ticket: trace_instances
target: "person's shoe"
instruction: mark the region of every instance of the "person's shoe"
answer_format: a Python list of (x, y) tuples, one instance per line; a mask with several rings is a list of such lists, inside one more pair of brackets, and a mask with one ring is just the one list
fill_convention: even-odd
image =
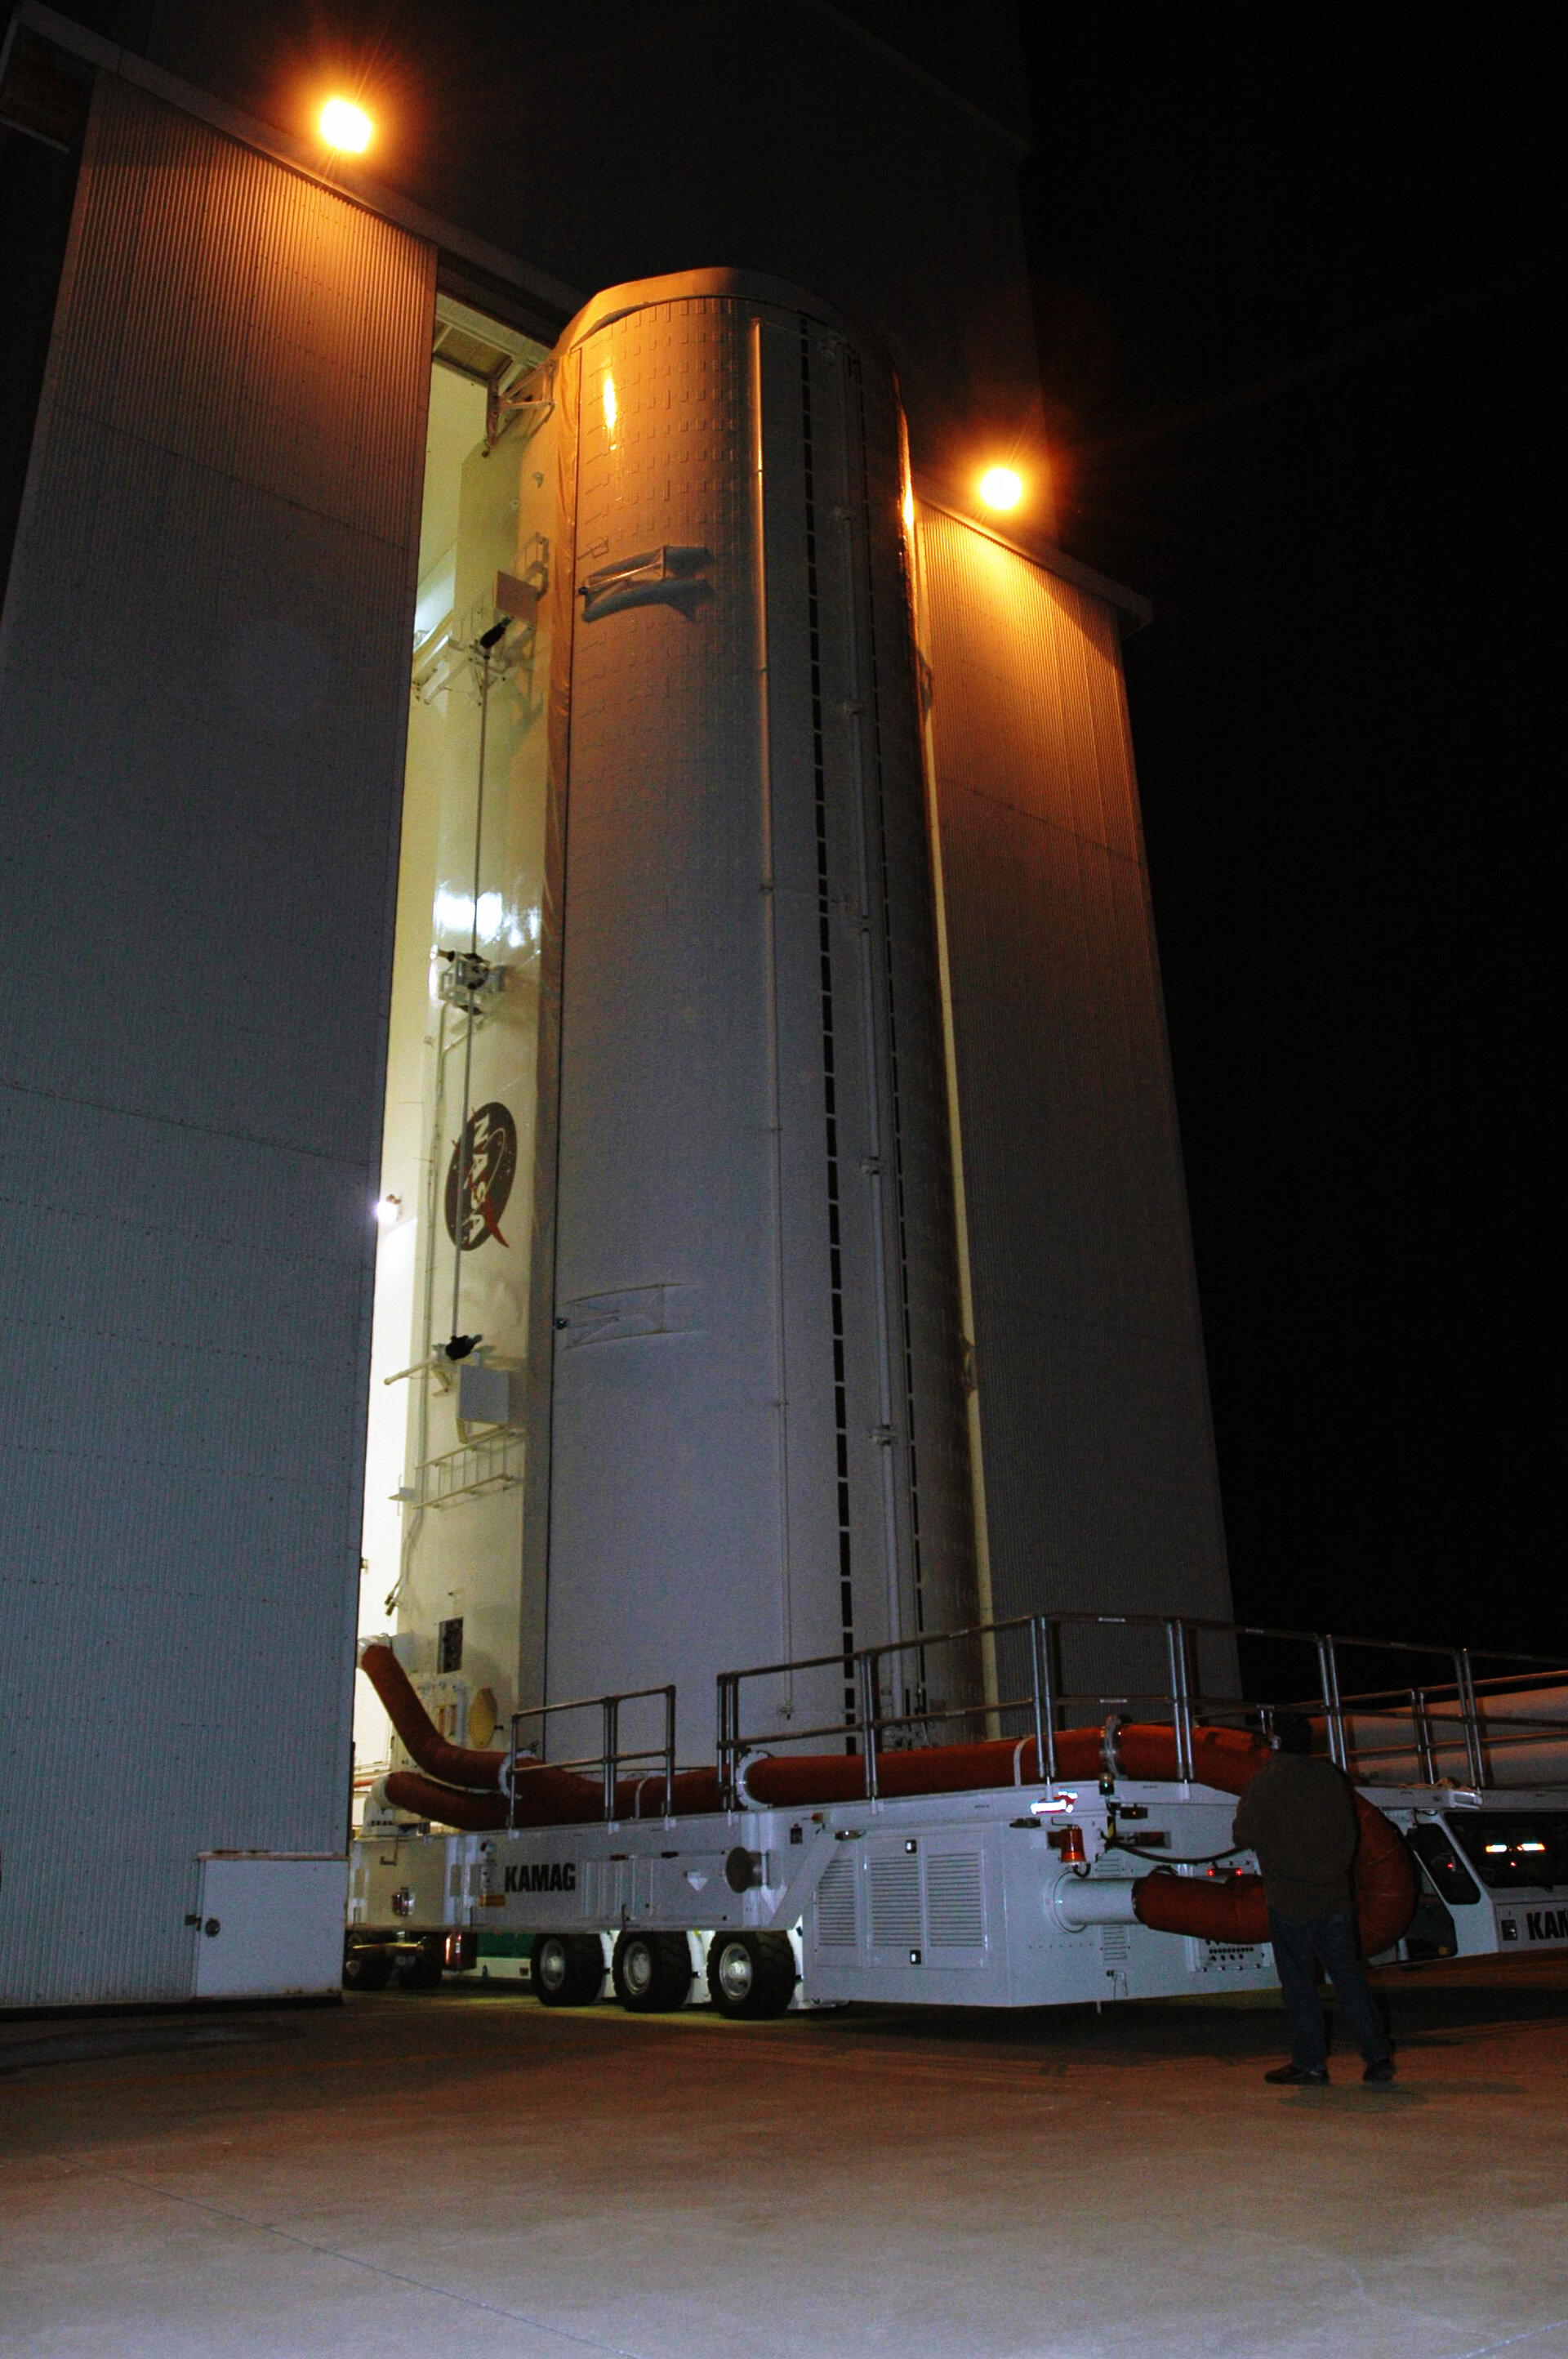
[(1266, 2082), (1274, 2084), (1298, 2084), (1325, 2085), (1328, 2083), (1329, 2074), (1325, 2067), (1309, 2068), (1301, 2067), (1292, 2062), (1268, 2071), (1264, 2076)]
[(1367, 2065), (1362, 2076), (1364, 2082), (1378, 2084), (1390, 2082), (1396, 2078), (1396, 2067), (1392, 2057), (1385, 2057)]

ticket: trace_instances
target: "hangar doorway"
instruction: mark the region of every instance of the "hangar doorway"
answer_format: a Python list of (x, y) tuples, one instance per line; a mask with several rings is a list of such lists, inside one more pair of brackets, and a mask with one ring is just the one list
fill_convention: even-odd
[[(458, 1743), (499, 1743), (517, 1698), (524, 1464), (523, 1408), (535, 1222), (534, 1190), (545, 868), (548, 624), (545, 604), (555, 491), (553, 409), (544, 346), (445, 293), (437, 297), (413, 639), (395, 941), (392, 981), (368, 1424), (360, 1624), (362, 1635), (389, 1631), (433, 1718)], [(355, 1815), (395, 1743), (376, 1698), (355, 1682)]]

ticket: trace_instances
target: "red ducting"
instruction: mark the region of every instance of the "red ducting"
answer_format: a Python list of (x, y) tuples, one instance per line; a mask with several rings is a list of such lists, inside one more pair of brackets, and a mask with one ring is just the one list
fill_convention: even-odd
[[(676, 1772), (672, 1784), (672, 1816), (711, 1814), (723, 1809), (722, 1792), (717, 1771), (708, 1767)], [(662, 1773), (644, 1773), (617, 1781), (616, 1811), (619, 1818), (630, 1820), (663, 1817), (665, 1780)]]
[(440, 1823), (470, 1832), (492, 1831), (506, 1826), (506, 1801), (498, 1793), (484, 1795), (449, 1788), (416, 1772), (395, 1771), (382, 1780), (382, 1791), (393, 1807)]
[[(971, 1790), (1014, 1783), (1037, 1784), (1044, 1776), (1035, 1741), (989, 1740), (968, 1745), (881, 1752), (877, 1764), (878, 1790), (883, 1797)], [(755, 1757), (744, 1770), (746, 1792), (759, 1804), (787, 1807), (860, 1799), (865, 1793), (865, 1766), (862, 1756), (838, 1755)], [(1250, 1736), (1228, 1730), (1196, 1730), (1194, 1735), (1195, 1775), (1199, 1782), (1238, 1794), (1268, 1752)], [(1121, 1729), (1118, 1742), (1121, 1774), (1130, 1778), (1169, 1782), (1176, 1774), (1173, 1732), (1166, 1725), (1132, 1726)], [(1101, 1763), (1101, 1736), (1097, 1727), (1063, 1731), (1055, 1740), (1057, 1776), (1074, 1780), (1098, 1777)]]
[(374, 1640), (362, 1648), (359, 1665), (376, 1691), (401, 1742), (422, 1770), (443, 1785), (494, 1793), (498, 1790), (504, 1751), (489, 1752), (454, 1745), (438, 1734), (391, 1647)]
[[(481, 1832), (586, 1823), (600, 1818), (603, 1792), (598, 1781), (545, 1765), (522, 1764), (517, 1770), (515, 1803), (510, 1814), (505, 1795), (460, 1790), (413, 1771), (392, 1772), (384, 1780), (383, 1792), (395, 1807), (463, 1831)], [(714, 1813), (723, 1807), (717, 1772), (709, 1768), (679, 1772), (673, 1784), (673, 1815), (681, 1816)], [(663, 1816), (664, 1778), (659, 1776), (620, 1779), (616, 1790), (616, 1816), (628, 1821)]]
[(384, 1778), (383, 1791), (394, 1807), (464, 1831), (485, 1832), (513, 1827), (526, 1829), (586, 1822), (599, 1817), (602, 1799), (591, 1782), (568, 1772), (541, 1767), (518, 1772), (516, 1801), (509, 1820), (507, 1799), (500, 1793), (482, 1794), (456, 1789), (416, 1772), (394, 1771)]
[[(1267, 1908), (1261, 1878), (1254, 1875), (1201, 1880), (1156, 1872), (1138, 1882), (1132, 1901), (1139, 1920), (1151, 1929), (1194, 1936), (1209, 1941), (1256, 1944), (1268, 1940)], [(1354, 1797), (1360, 1828), (1354, 1878), (1357, 1919), (1364, 1954), (1373, 1957), (1392, 1945), (1404, 1931), (1413, 1915), (1417, 1895), (1414, 1870), (1403, 1841), (1387, 1818), (1357, 1792)], [(1269, 1747), (1237, 1732), (1204, 1731), (1195, 1734), (1195, 1771), (1200, 1782), (1238, 1796), (1271, 1756)], [(1167, 1778), (1174, 1775), (1174, 1736), (1168, 1727), (1124, 1731), (1120, 1748), (1125, 1775)], [(1134, 1768), (1127, 1737), (1138, 1737), (1138, 1755), (1162, 1756), (1164, 1767)]]

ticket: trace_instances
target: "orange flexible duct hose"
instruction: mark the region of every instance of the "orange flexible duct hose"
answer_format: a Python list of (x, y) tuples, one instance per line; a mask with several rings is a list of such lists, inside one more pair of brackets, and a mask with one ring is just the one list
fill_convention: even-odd
[[(515, 1777), (516, 1800), (510, 1817), (505, 1795), (460, 1790), (416, 1772), (394, 1771), (384, 1778), (383, 1790), (393, 1806), (464, 1831), (483, 1832), (592, 1822), (601, 1815), (602, 1789), (593, 1779), (543, 1766), (520, 1767)], [(672, 1796), (674, 1815), (716, 1813), (722, 1806), (717, 1772), (709, 1768), (677, 1772)], [(659, 1775), (618, 1780), (616, 1791), (616, 1817), (630, 1820), (663, 1817), (664, 1778)]]
[(359, 1666), (373, 1685), (405, 1747), (427, 1776), (446, 1785), (496, 1793), (505, 1751), (489, 1752), (454, 1745), (439, 1734), (390, 1646), (373, 1640), (362, 1650)]
[(601, 1799), (591, 1782), (567, 1772), (540, 1767), (518, 1774), (516, 1799), (509, 1821), (507, 1799), (500, 1793), (482, 1794), (453, 1788), (416, 1772), (399, 1771), (388, 1774), (382, 1788), (394, 1807), (466, 1831), (498, 1831), (511, 1824), (521, 1830), (583, 1823), (599, 1816)]
[[(714, 1813), (723, 1809), (722, 1795), (717, 1770), (708, 1767), (677, 1771), (672, 1782), (672, 1814), (678, 1816)], [(616, 1789), (616, 1816), (630, 1820), (657, 1818), (664, 1816), (664, 1777), (660, 1771), (618, 1779)]]
[[(1222, 1879), (1195, 1879), (1156, 1871), (1137, 1883), (1132, 1901), (1138, 1919), (1151, 1929), (1195, 1936), (1213, 1942), (1259, 1944), (1268, 1940), (1267, 1908), (1261, 1878), (1254, 1874)], [(1401, 1837), (1386, 1817), (1357, 1793), (1354, 1795), (1360, 1832), (1354, 1875), (1356, 1913), (1363, 1952), (1371, 1957), (1393, 1945), (1410, 1923), (1417, 1896), (1413, 1866)], [(1202, 1731), (1195, 1733), (1195, 1771), (1201, 1782), (1238, 1796), (1271, 1756), (1267, 1746), (1237, 1732)], [(1174, 1734), (1168, 1727), (1123, 1731), (1120, 1755), (1128, 1775), (1169, 1777), (1174, 1772)], [(1132, 1752), (1162, 1756), (1165, 1767), (1133, 1768)], [(1137, 1748), (1129, 1748), (1128, 1737), (1140, 1739)]]

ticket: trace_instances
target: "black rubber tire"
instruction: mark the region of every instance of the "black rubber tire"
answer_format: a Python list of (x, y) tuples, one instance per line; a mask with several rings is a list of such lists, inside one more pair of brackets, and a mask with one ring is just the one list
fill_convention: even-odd
[(597, 1936), (535, 1935), (530, 1960), (534, 1995), (546, 2006), (575, 2007), (590, 2005), (599, 1998), (603, 1978), (602, 1947)]
[(444, 1968), (443, 1943), (421, 1944), (417, 1950), (402, 1953), (398, 1958), (395, 1971), (398, 1987), (406, 1991), (422, 1991), (437, 1987), (441, 1981)]
[(374, 1991), (384, 1989), (391, 1979), (394, 1966), (394, 1952), (386, 1944), (366, 1942), (353, 1944), (345, 1950), (341, 1981), (346, 1990)]
[(786, 1933), (716, 1933), (709, 1949), (707, 1968), (708, 1989), (716, 2011), (731, 2019), (758, 2020), (781, 2015), (787, 2010), (798, 1978), (792, 1944)]
[(622, 2006), (631, 2012), (669, 2012), (684, 2007), (689, 1996), (693, 1979), (688, 1945), (685, 1934), (627, 1930), (619, 1935), (614, 1947), (611, 1971), (615, 1995)]

